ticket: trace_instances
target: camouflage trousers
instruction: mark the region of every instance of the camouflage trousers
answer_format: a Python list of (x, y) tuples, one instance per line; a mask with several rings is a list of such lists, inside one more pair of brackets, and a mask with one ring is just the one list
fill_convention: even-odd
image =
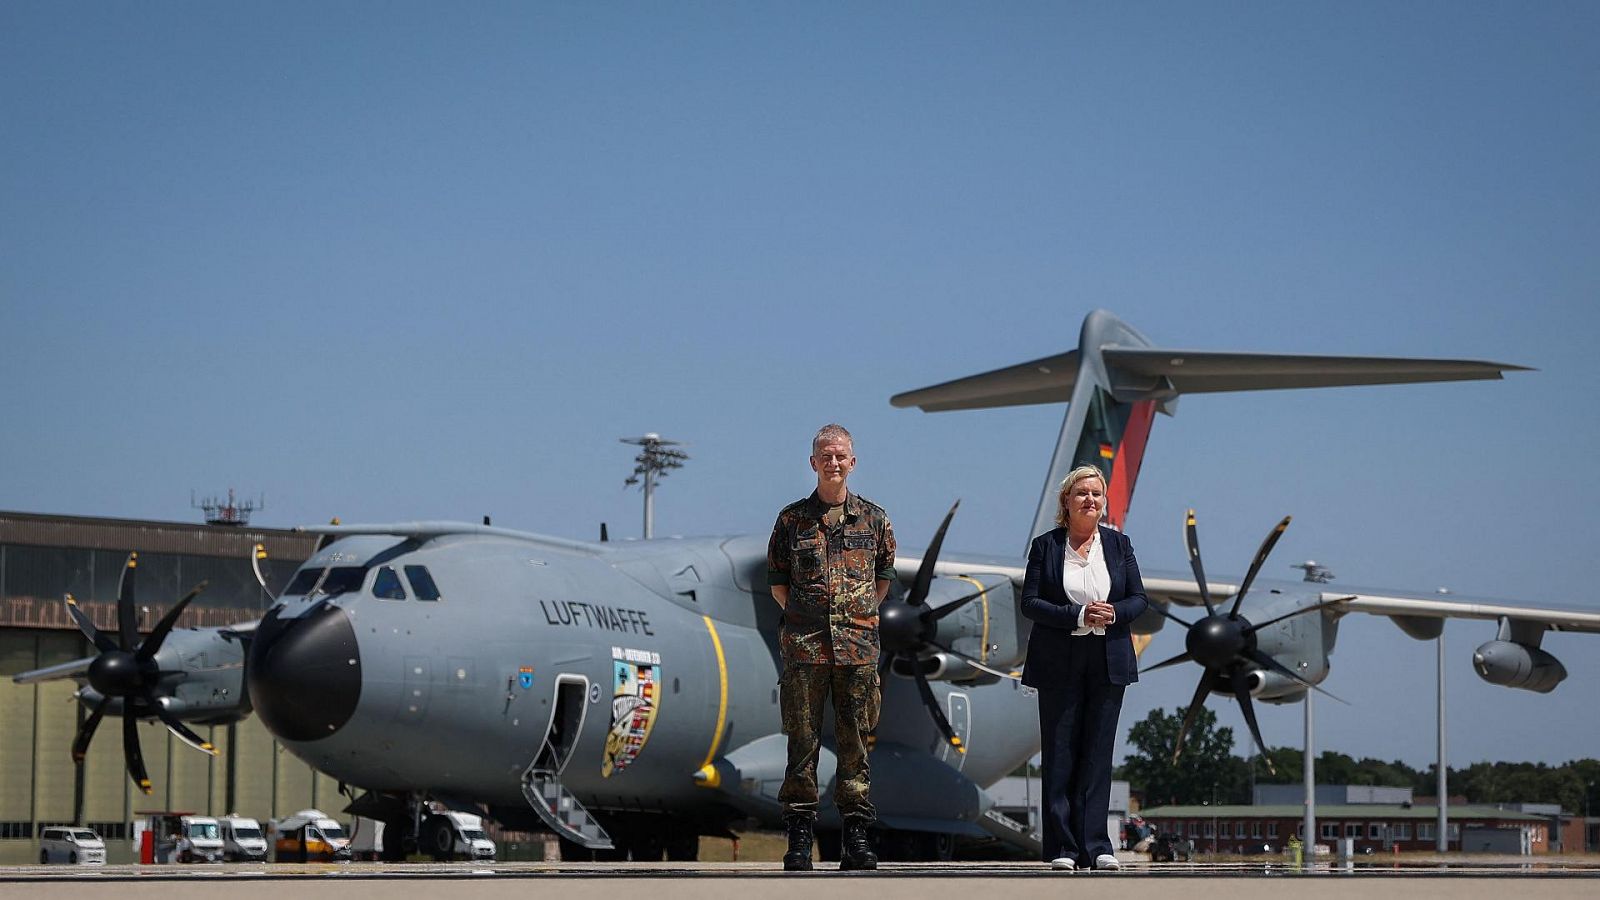
[(815, 815), (818, 808), (817, 765), (822, 732), (825, 702), (831, 697), (834, 706), (837, 766), (833, 801), (844, 820), (875, 821), (875, 811), (869, 799), (870, 779), (868, 736), (878, 723), (881, 695), (876, 665), (823, 665), (786, 663), (780, 682), (780, 705), (784, 732), (788, 738), (787, 768), (779, 797), (786, 815)]

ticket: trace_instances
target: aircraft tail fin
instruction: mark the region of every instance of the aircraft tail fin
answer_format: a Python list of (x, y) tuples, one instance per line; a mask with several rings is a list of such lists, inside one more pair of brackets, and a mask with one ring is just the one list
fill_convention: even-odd
[(1095, 310), (1084, 319), (1077, 350), (896, 395), (890, 401), (895, 407), (918, 407), (928, 412), (1064, 402), (1068, 405), (1030, 535), (1054, 528), (1059, 481), (1073, 468), (1085, 464), (1099, 465), (1108, 475), (1107, 524), (1120, 528), (1124, 524), (1156, 411), (1173, 415), (1180, 394), (1213, 392), (1492, 379), (1527, 367), (1484, 361), (1175, 350), (1155, 347), (1147, 338), (1107, 311)]

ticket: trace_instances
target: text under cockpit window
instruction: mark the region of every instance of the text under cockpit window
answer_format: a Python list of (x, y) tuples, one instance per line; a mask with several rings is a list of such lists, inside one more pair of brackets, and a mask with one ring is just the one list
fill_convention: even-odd
[(376, 598), (391, 600), (406, 600), (406, 594), (401, 584), (399, 576), (392, 567), (386, 566), (380, 568), (375, 579), (372, 592)]
[(440, 592), (426, 567), (418, 565), (408, 565), (404, 568), (415, 598), (422, 601), (435, 601), (440, 599)]

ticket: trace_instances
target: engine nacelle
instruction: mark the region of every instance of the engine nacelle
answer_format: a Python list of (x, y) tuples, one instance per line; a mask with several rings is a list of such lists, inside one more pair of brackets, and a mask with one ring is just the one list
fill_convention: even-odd
[(1513, 641), (1493, 640), (1478, 647), (1473, 653), (1473, 667), (1483, 680), (1498, 685), (1545, 693), (1554, 689), (1567, 675), (1565, 668), (1555, 657), (1539, 648), (1527, 646)]
[(895, 674), (909, 678), (914, 677), (915, 671), (920, 670), (929, 681), (973, 682), (991, 683), (998, 681), (998, 677), (977, 669), (960, 658), (941, 652), (937, 652), (913, 660), (898, 655), (891, 663), (890, 670)]
[[(1025, 655), (1025, 641), (1019, 639), (1018, 620), (1023, 621), (1018, 610), (1016, 592), (1008, 576), (982, 573), (973, 575), (941, 575), (932, 582), (927, 602), (930, 607), (938, 609), (981, 590), (983, 596), (967, 602), (955, 612), (938, 621), (933, 639), (945, 647), (980, 660), (996, 668), (1005, 669), (1020, 663)], [(945, 680), (964, 680), (979, 671), (951, 658)]]
[(1251, 696), (1264, 702), (1285, 703), (1295, 702), (1301, 699), (1307, 689), (1303, 684), (1274, 671), (1256, 669), (1249, 672), (1246, 677), (1248, 690)]

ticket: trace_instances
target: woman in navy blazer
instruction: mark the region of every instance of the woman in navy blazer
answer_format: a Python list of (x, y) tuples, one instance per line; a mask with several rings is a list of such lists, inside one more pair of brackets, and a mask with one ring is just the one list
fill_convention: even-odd
[(1119, 869), (1107, 827), (1113, 748), (1125, 687), (1139, 680), (1130, 627), (1149, 605), (1130, 541), (1118, 531), (1099, 525), (1105, 509), (1106, 479), (1098, 467), (1082, 466), (1069, 473), (1060, 486), (1057, 528), (1036, 537), (1030, 548), (1021, 604), (1022, 613), (1033, 621), (1022, 683), (1038, 690), (1042, 750), (1043, 856), (1055, 869)]

